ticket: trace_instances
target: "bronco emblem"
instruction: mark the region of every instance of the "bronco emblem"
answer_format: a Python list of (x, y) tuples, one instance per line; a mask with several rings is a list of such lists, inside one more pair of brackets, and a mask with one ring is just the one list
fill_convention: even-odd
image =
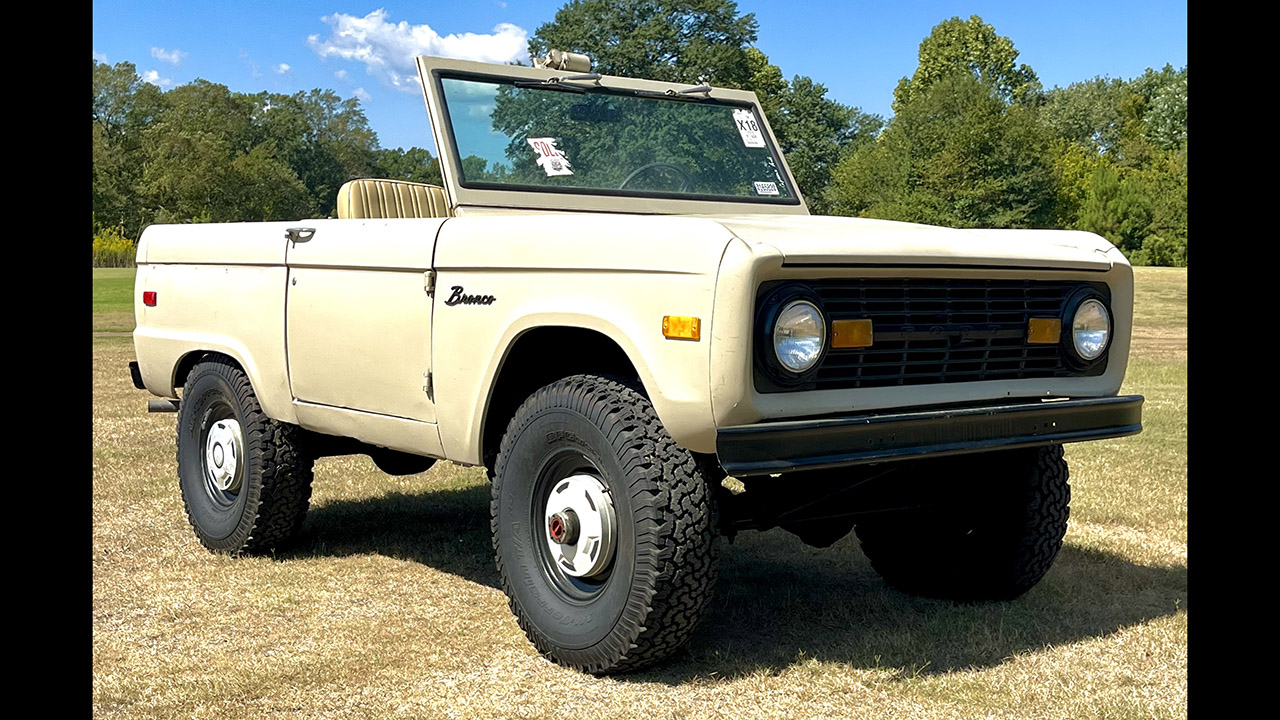
[(496, 299), (493, 295), (465, 295), (463, 286), (451, 286), (452, 293), (445, 303), (448, 306), (453, 306), (461, 304), (476, 305), (488, 305), (493, 303)]

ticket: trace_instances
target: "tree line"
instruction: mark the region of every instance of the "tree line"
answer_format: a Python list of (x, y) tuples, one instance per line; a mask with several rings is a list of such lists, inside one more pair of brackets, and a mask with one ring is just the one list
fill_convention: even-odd
[(164, 92), (141, 79), (132, 63), (122, 62), (112, 66), (95, 61), (93, 123), (93, 217), (95, 229), (115, 228), (135, 240), (146, 225), (154, 223), (279, 220), (332, 215), (339, 186), (351, 178), (383, 176), (439, 183), (439, 166), (425, 149), (382, 149), (356, 98), (342, 99), (330, 90), (314, 90), (287, 95), (263, 92), (254, 94), (231, 92), (226, 86), (199, 79)]
[[(834, 101), (823, 84), (804, 76), (786, 77), (755, 44), (759, 23), (730, 0), (571, 0), (530, 37), (530, 53), (536, 56), (551, 48), (587, 53), (600, 73), (748, 89), (756, 92), (811, 212), (968, 227), (1080, 229), (1104, 235), (1136, 264), (1187, 265), (1186, 69), (1167, 66), (1127, 79), (1097, 77), (1044, 91), (1033, 69), (1019, 62), (1015, 44), (977, 16), (944, 20), (920, 43), (918, 68), (896, 86), (889, 120)], [(383, 177), (440, 183), (439, 164), (425, 149), (382, 149), (357, 100), (319, 89), (291, 94), (230, 92), (224, 85), (198, 80), (164, 91), (142, 80), (131, 63), (105, 64), (94, 60), (93, 212), (96, 259), (100, 245), (126, 244), (150, 223), (279, 220), (333, 215), (339, 185), (356, 177)]]

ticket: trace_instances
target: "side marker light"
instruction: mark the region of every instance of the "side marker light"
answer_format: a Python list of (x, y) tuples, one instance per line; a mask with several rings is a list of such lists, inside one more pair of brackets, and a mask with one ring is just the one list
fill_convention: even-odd
[(662, 322), (662, 331), (665, 338), (672, 339), (700, 340), (700, 331), (701, 323), (700, 318), (689, 316), (664, 316)]

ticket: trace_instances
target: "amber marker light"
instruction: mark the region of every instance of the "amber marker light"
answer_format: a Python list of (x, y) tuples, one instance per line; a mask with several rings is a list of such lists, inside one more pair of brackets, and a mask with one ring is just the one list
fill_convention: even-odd
[(1055, 344), (1059, 342), (1061, 331), (1061, 318), (1030, 318), (1028, 325), (1028, 342), (1034, 344)]
[(837, 320), (832, 323), (832, 348), (853, 348), (870, 347), (873, 343), (873, 324), (871, 319), (856, 319), (854, 320)]
[(662, 322), (662, 329), (664, 337), (672, 339), (700, 340), (700, 318), (689, 316), (664, 316)]

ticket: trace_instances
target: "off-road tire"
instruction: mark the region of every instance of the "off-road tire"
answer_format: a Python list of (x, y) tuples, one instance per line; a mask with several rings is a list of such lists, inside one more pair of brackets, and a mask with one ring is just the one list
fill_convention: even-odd
[[(578, 374), (540, 388), (518, 408), (501, 442), (491, 493), (491, 524), (497, 568), (512, 612), (535, 648), (554, 661), (592, 674), (634, 671), (669, 656), (688, 640), (713, 593), (717, 570), (717, 541), (712, 493), (693, 454), (677, 446), (659, 421), (648, 399), (624, 381)], [(544, 527), (528, 519), (537, 516), (539, 478), (555, 457), (579, 455), (595, 468), (613, 503), (618, 527), (615, 559), (597, 594), (586, 600), (570, 598), (558, 587), (538, 555)]]
[(1041, 447), (957, 457), (919, 465), (920, 476), (899, 478), (900, 483), (919, 483), (932, 497), (929, 507), (917, 512), (886, 515), (857, 522), (856, 531), (863, 550), (876, 570), (891, 586), (912, 594), (968, 602), (1014, 599), (1042, 580), (1060, 550), (1067, 525), (1070, 498), (1069, 475), (1061, 444)]
[[(210, 551), (233, 554), (268, 551), (284, 545), (298, 533), (308, 509), (311, 491), (313, 458), (306, 448), (303, 431), (297, 426), (272, 420), (263, 413), (246, 375), (227, 358), (211, 356), (193, 367), (184, 386), (177, 425), (177, 457), (180, 486), (188, 519), (199, 541)], [(213, 422), (230, 416), (239, 423), (244, 444), (238, 493), (221, 505), (212, 498), (205, 481), (205, 439)]]

